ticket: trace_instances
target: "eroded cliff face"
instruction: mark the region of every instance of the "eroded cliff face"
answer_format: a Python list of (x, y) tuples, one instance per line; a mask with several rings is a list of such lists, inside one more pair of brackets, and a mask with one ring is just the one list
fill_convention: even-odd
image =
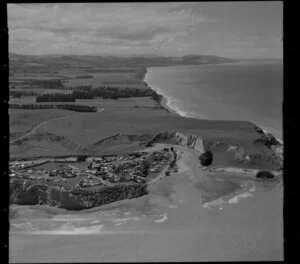
[(253, 142), (249, 142), (242, 144), (240, 140), (232, 138), (212, 137), (203, 139), (198, 135), (184, 133), (176, 131), (166, 131), (158, 133), (151, 139), (150, 143), (164, 143), (180, 145), (196, 150), (202, 153), (208, 150), (213, 151), (214, 160), (212, 166), (231, 166), (262, 169), (278, 169), (282, 168), (283, 158), (283, 145), (270, 134), (267, 134), (258, 128), (257, 132), (258, 138)]
[(110, 186), (104, 186), (82, 189), (69, 188), (67, 189), (61, 186), (52, 186), (45, 183), (37, 183), (32, 180), (17, 178), (11, 180), (10, 187), (10, 203), (22, 205), (27, 205), (44, 204), (70, 210), (79, 210), (91, 208), (121, 200), (136, 198), (148, 194), (147, 186), (146, 184), (130, 183), (121, 183)]
[(180, 132), (175, 131), (169, 132), (171, 131), (164, 131), (166, 132), (161, 132), (156, 134), (151, 140), (151, 143), (164, 143), (175, 144), (184, 146), (197, 150), (202, 153), (205, 151), (202, 140), (198, 135), (191, 134), (187, 134)]

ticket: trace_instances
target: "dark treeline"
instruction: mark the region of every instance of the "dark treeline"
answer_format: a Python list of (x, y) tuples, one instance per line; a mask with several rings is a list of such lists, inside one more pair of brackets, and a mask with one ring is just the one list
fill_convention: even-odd
[(73, 91), (72, 95), (73, 95), (75, 99), (92, 99), (97, 97), (101, 97), (104, 99), (116, 99), (120, 98), (139, 97), (152, 96), (154, 100), (159, 101), (159, 96), (156, 92), (151, 89), (143, 89), (124, 87), (126, 88), (121, 88), (107, 87), (103, 86), (103, 87), (94, 88), (88, 87), (80, 87), (77, 91)]
[(97, 108), (95, 107), (88, 106), (82, 105), (72, 104), (74, 105), (66, 104), (9, 104), (9, 108), (16, 109), (36, 109), (40, 110), (45, 109), (62, 109), (74, 111), (83, 112), (97, 112)]
[(31, 79), (29, 80), (24, 80), (23, 83), (25, 85), (33, 86), (37, 86), (49, 89), (63, 89), (65, 88), (61, 80), (54, 79), (52, 80), (41, 80)]
[(78, 88), (70, 94), (56, 93), (43, 94), (36, 97), (36, 102), (75, 102), (76, 99), (92, 99), (100, 97), (104, 99), (116, 99), (121, 98), (138, 97), (142, 97), (151, 96), (156, 102), (160, 103), (162, 96), (158, 94), (153, 90), (149, 88), (144, 89), (132, 88), (123, 88), (103, 87), (93, 88), (89, 86), (83, 86)]
[(38, 93), (33, 91), (10, 91), (10, 96), (13, 98), (21, 98), (23, 96), (34, 96), (38, 95)]
[(81, 79), (94, 78), (94, 76), (90, 75), (78, 75), (80, 76), (75, 76), (75, 79)]
[(75, 99), (73, 95), (72, 94), (54, 93), (51, 93), (47, 94), (42, 94), (37, 96), (36, 98), (36, 102), (75, 102)]

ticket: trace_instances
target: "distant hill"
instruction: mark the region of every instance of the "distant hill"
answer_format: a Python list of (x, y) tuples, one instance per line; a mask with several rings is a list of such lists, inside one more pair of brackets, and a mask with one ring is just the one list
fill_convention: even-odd
[(21, 55), (13, 53), (9, 53), (10, 67), (26, 67), (28, 63), (41, 64), (45, 66), (55, 66), (78, 67), (139, 67), (168, 66), (177, 65), (200, 64), (234, 63), (241, 61), (240, 60), (228, 58), (209, 55), (187, 55), (180, 57), (173, 57), (135, 56), (129, 57), (107, 56), (78, 55), (41, 55), (37, 56), (33, 55)]
[(242, 58), (238, 60), (241, 60), (239, 61), (252, 62), (283, 62), (283, 59), (277, 58)]

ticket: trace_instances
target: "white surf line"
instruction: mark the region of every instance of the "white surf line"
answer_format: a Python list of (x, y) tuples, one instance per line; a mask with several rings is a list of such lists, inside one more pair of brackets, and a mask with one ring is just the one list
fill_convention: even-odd
[(112, 222), (126, 222), (130, 220), (137, 221), (141, 219), (138, 217), (130, 217), (128, 218), (123, 218), (113, 219)]
[(80, 222), (88, 220), (92, 220), (94, 219), (88, 218), (79, 218), (73, 217), (75, 218), (67, 217), (53, 217), (52, 220), (55, 221), (70, 222)]
[(228, 199), (228, 203), (238, 203), (241, 198), (245, 198), (253, 196), (252, 194), (248, 192), (245, 192), (241, 194), (234, 197), (229, 200)]
[(224, 204), (226, 204), (226, 200), (225, 202), (222, 198), (217, 198), (219, 199), (213, 200), (214, 201), (204, 203), (202, 206), (205, 208), (211, 209), (212, 206), (220, 206)]
[[(247, 186), (242, 186), (242, 189), (238, 190), (238, 191), (221, 197), (215, 200), (208, 202), (204, 203), (202, 206), (205, 208), (209, 208), (209, 209), (213, 206), (220, 206), (219, 210), (220, 209), (223, 210), (223, 205), (225, 204), (238, 203), (241, 198), (245, 198), (253, 196), (253, 194), (256, 190), (256, 187), (254, 186), (249, 187), (246, 185)], [(229, 199), (228, 200), (228, 201), (225, 200)]]
[(168, 219), (166, 212), (163, 216), (163, 218), (156, 220), (153, 222), (159, 223), (163, 222)]
[(50, 230), (39, 230), (35, 231), (35, 230), (25, 232), (23, 232), (27, 234), (44, 235), (95, 235), (100, 233), (104, 226), (105, 225), (98, 225), (100, 226), (84, 227), (77, 228), (73, 227), (67, 227), (65, 226), (58, 229)]
[[(244, 168), (228, 167), (222, 167), (220, 168), (216, 168), (208, 169), (208, 173), (219, 172), (226, 172), (238, 174), (243, 174), (248, 176), (255, 177), (255, 179), (256, 179), (255, 175), (260, 171), (257, 169), (248, 169)], [(277, 177), (281, 175), (282, 173), (278, 171), (271, 171), (271, 173), (275, 175)]]
[(232, 167), (220, 167), (222, 168), (218, 168), (210, 169), (209, 172), (211, 171), (212, 172), (227, 172), (236, 173), (251, 174), (255, 174), (260, 170), (256, 169), (248, 169)]

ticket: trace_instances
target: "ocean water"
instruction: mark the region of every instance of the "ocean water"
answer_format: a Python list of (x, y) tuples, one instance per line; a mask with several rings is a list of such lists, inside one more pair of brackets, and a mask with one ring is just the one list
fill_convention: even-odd
[(282, 113), (283, 91), (283, 64), (280, 62), (244, 62), (244, 63), (209, 65), (196, 65), (148, 68), (147, 74), (145, 80), (149, 85), (159, 93), (165, 96), (167, 100), (167, 106), (183, 116), (192, 117), (203, 119), (226, 120), (239, 120), (250, 121), (270, 132), (277, 138), (282, 139)]

